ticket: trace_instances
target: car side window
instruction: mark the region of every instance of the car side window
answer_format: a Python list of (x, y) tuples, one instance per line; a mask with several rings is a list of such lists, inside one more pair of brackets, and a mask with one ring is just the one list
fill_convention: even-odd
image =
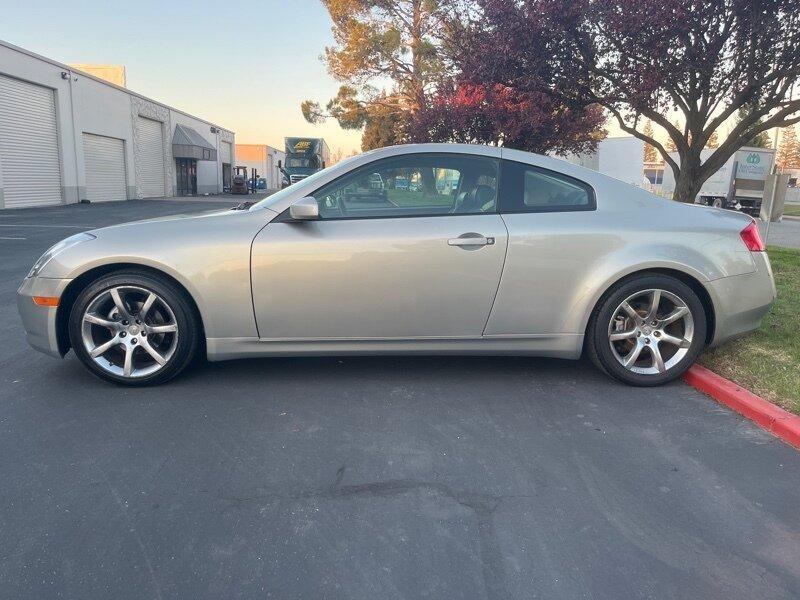
[(572, 177), (546, 169), (511, 161), (503, 161), (502, 169), (503, 187), (501, 202), (501, 212), (558, 212), (594, 210), (596, 206), (594, 191), (588, 184)]
[(444, 154), (412, 154), (380, 160), (355, 170), (324, 186), (312, 194), (319, 204), (320, 219), (374, 218), (495, 213), (497, 208), (499, 161), (490, 158), (460, 154)]

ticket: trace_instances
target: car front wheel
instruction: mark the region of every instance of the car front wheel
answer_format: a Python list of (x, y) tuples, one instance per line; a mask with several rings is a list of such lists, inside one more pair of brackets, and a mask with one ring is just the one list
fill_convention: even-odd
[(610, 375), (628, 384), (643, 386), (659, 385), (675, 379), (684, 373), (693, 363), (705, 345), (706, 333), (706, 314), (702, 303), (695, 292), (687, 285), (674, 277), (658, 274), (646, 274), (631, 278), (619, 284), (603, 297), (593, 313), (587, 332), (587, 353), (596, 365)]
[(88, 286), (77, 296), (69, 317), (70, 342), (77, 356), (90, 371), (101, 378), (118, 384), (138, 386), (162, 383), (174, 377), (190, 363), (197, 350), (199, 340), (197, 323), (192, 309), (183, 292), (167, 279), (143, 271), (124, 271), (103, 276)]

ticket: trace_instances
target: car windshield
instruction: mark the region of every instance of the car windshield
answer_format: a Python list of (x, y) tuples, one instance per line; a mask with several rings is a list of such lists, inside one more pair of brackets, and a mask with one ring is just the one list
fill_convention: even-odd
[(318, 161), (316, 156), (309, 157), (303, 156), (294, 156), (290, 155), (286, 160), (286, 166), (289, 168), (316, 168), (318, 165)]
[[(255, 210), (265, 208), (271, 208), (271, 206), (280, 202), (286, 198), (296, 193), (298, 185), (308, 186), (307, 185), (325, 177), (330, 174), (333, 169), (339, 171), (346, 172), (349, 164), (355, 160), (358, 156), (354, 156), (346, 159), (332, 166), (317, 172), (303, 179), (297, 184), (291, 185), (265, 198), (251, 206), (249, 210)], [(316, 188), (312, 185), (308, 187), (312, 190)]]

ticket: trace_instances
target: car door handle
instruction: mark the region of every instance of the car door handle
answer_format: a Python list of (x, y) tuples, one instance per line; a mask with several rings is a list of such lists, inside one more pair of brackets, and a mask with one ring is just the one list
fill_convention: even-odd
[(492, 245), (496, 242), (494, 237), (486, 237), (479, 234), (469, 233), (471, 234), (464, 234), (456, 238), (452, 238), (447, 240), (448, 246), (457, 246), (461, 247), (466, 246), (481, 246)]

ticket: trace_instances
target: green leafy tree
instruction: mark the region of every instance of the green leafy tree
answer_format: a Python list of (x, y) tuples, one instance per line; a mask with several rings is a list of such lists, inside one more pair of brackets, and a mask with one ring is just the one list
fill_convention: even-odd
[(465, 13), (470, 3), (458, 0), (322, 0), (332, 19), (335, 44), (325, 50), (324, 60), (330, 73), (343, 84), (338, 93), (324, 108), (316, 101), (308, 100), (301, 104), (302, 115), (310, 122), (319, 123), (328, 118), (335, 118), (344, 129), (365, 129), (361, 147), (365, 150), (384, 145), (406, 141), (404, 124), (426, 101), (426, 96), (447, 66), (447, 41)]

